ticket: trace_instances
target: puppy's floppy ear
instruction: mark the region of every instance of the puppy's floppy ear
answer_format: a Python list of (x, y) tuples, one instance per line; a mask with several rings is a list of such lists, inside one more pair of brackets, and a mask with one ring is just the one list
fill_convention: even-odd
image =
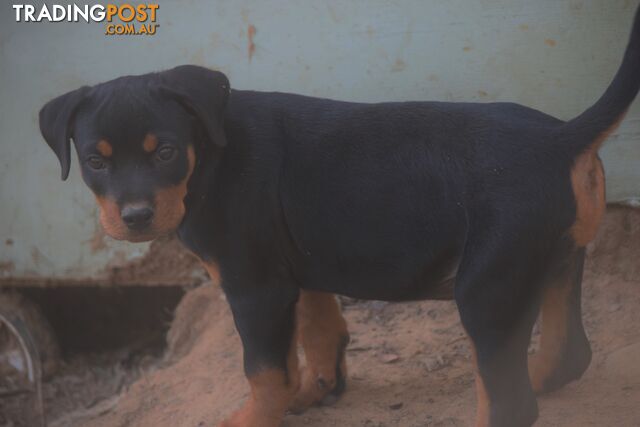
[(194, 65), (184, 65), (160, 73), (160, 92), (175, 99), (198, 118), (204, 127), (210, 140), (215, 144), (222, 147), (227, 144), (223, 126), (223, 117), (229, 94), (230, 88), (229, 81), (223, 73)]
[(87, 85), (74, 91), (69, 92), (50, 101), (39, 111), (39, 125), (42, 134), (47, 143), (59, 159), (61, 167), (61, 176), (62, 180), (66, 180), (68, 176), (70, 167), (70, 139), (72, 136), (73, 123), (74, 117), (78, 107), (90, 89)]

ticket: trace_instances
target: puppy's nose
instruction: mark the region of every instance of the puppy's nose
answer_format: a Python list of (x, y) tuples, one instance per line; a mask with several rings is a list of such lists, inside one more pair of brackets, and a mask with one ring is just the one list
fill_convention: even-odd
[(121, 211), (121, 218), (130, 230), (140, 231), (149, 226), (153, 218), (154, 212), (150, 206), (144, 205), (143, 206), (137, 205), (127, 205)]

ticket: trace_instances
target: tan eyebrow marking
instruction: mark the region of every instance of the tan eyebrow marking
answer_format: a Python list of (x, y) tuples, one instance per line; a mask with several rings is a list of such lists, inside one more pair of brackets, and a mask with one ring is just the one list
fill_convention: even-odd
[(107, 140), (103, 139), (98, 142), (98, 143), (96, 147), (98, 152), (104, 157), (108, 157), (112, 156), (113, 152), (113, 148)]
[(145, 136), (145, 137), (142, 144), (143, 146), (144, 151), (150, 153), (154, 151), (157, 147), (158, 145), (158, 141), (156, 136), (150, 133)]

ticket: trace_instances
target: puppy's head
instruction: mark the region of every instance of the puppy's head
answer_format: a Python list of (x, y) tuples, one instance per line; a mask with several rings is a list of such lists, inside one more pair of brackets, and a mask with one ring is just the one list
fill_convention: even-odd
[(168, 71), (137, 76), (127, 76), (91, 87), (83, 87), (54, 99), (46, 104), (40, 112), (40, 129), (47, 143), (56, 154), (61, 164), (63, 180), (67, 178), (70, 166), (70, 141), (73, 140), (80, 163), (83, 179), (95, 195), (101, 211), (100, 220), (107, 234), (117, 239), (137, 242), (150, 240), (177, 228), (185, 213), (184, 199), (187, 193), (187, 184), (196, 166), (196, 153), (201, 145), (224, 146), (226, 141), (222, 125), (222, 118), (229, 91), (228, 79), (221, 73), (195, 66), (181, 66)]

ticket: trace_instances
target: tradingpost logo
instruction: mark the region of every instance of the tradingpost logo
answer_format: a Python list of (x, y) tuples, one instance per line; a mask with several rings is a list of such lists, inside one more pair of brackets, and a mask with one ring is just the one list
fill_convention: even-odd
[(116, 4), (109, 3), (105, 4), (84, 5), (70, 4), (50, 4), (46, 3), (41, 6), (36, 6), (32, 4), (13, 4), (16, 22), (84, 22), (89, 23), (94, 22), (105, 23), (105, 35), (155, 35), (158, 27), (157, 20), (158, 4), (152, 3), (128, 4), (130, 3)]

